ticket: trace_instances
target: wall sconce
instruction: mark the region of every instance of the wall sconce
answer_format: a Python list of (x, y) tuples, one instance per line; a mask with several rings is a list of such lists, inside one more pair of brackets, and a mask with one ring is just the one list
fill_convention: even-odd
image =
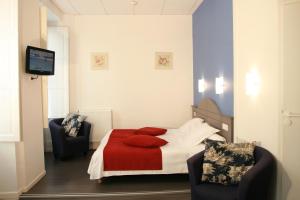
[(202, 79), (199, 79), (198, 82), (198, 91), (199, 93), (203, 93), (205, 91), (206, 87), (205, 81), (202, 77)]
[(224, 91), (224, 79), (221, 75), (220, 77), (217, 77), (215, 81), (215, 88), (216, 94), (222, 94)]
[(251, 96), (256, 96), (259, 92), (260, 83), (260, 79), (258, 74), (257, 71), (253, 70), (249, 72), (246, 75), (246, 95)]

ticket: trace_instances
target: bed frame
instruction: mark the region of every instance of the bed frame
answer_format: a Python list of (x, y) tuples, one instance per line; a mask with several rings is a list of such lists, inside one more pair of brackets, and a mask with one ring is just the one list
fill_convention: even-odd
[[(205, 120), (205, 122), (214, 127), (220, 130), (221, 130), (218, 134), (226, 138), (227, 142), (233, 142), (233, 117), (224, 115), (220, 110), (216, 103), (211, 99), (207, 98), (206, 98), (202, 100), (198, 106), (192, 106), (193, 115), (192, 113), (193, 118), (198, 117), (199, 117)], [(225, 124), (228, 126), (228, 130), (224, 130), (223, 128), (223, 124)], [(98, 183), (102, 183), (101, 182), (105, 177), (100, 178), (102, 179), (98, 179)], [(116, 175), (119, 176), (123, 176), (121, 175)]]
[[(198, 106), (192, 106), (192, 114), (193, 118), (198, 117), (204, 119), (206, 123), (220, 130), (221, 130), (218, 134), (226, 138), (227, 142), (233, 142), (234, 135), (233, 132), (233, 117), (231, 116), (227, 116), (223, 114), (222, 113), (217, 105), (214, 100), (213, 100), (209, 98), (206, 98), (202, 100)], [(228, 130), (224, 130), (223, 125), (224, 124), (228, 126)]]

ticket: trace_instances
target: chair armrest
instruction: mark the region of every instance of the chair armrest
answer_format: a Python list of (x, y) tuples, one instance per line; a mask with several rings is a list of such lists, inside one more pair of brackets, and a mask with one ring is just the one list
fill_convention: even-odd
[(201, 152), (196, 154), (187, 160), (187, 162), (189, 174), (190, 181), (191, 185), (197, 185), (201, 182), (202, 170), (203, 169), (202, 167), (204, 155), (204, 151)]
[(83, 121), (81, 126), (82, 126), (80, 129), (81, 133), (79, 134), (85, 137), (85, 141), (86, 139), (88, 143), (89, 141), (91, 126), (91, 124), (89, 122), (85, 121)]
[(51, 121), (49, 122), (54, 121), (57, 123), (55, 124), (61, 125), (64, 119), (65, 118), (53, 118), (49, 120)]
[(49, 126), (51, 133), (52, 138), (58, 139), (64, 142), (65, 140), (66, 135), (65, 133), (65, 129), (59, 124), (57, 124), (57, 121), (61, 121), (61, 119), (57, 119), (50, 121)]
[(265, 200), (269, 199), (270, 191), (270, 187), (275, 176), (276, 167), (276, 163), (274, 157), (270, 154), (262, 159), (253, 166), (242, 178), (241, 182), (239, 183), (238, 194), (238, 200)]

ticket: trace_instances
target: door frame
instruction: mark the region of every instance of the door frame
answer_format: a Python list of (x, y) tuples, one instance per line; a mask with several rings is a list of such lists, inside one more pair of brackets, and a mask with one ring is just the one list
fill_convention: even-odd
[(283, 31), (284, 27), (284, 9), (286, 5), (290, 4), (299, 3), (300, 1), (300, 0), (279, 0), (279, 77), (280, 84), (279, 87), (279, 102), (280, 106), (279, 121), (279, 152), (279, 160), (280, 164), (277, 168), (278, 172), (277, 173), (277, 180), (279, 184), (277, 184), (277, 191), (278, 189), (280, 195), (277, 198), (277, 200), (285, 199), (286, 195), (284, 189), (283, 191), (284, 181), (284, 168), (283, 164), (284, 160), (284, 141), (283, 143), (284, 137), (284, 122), (285, 118), (283, 114), (284, 114), (284, 108), (285, 110), (284, 103), (284, 55), (284, 35)]

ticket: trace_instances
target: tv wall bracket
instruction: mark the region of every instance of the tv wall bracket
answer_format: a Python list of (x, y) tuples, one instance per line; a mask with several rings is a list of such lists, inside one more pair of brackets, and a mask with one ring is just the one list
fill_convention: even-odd
[(35, 80), (38, 79), (38, 75), (34, 75), (36, 76), (31, 76), (31, 80)]

